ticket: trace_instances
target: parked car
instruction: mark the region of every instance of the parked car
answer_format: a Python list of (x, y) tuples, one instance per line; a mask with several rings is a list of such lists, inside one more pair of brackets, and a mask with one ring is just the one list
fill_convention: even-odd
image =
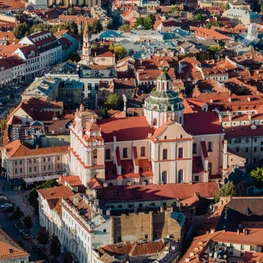
[(12, 207), (12, 204), (10, 203), (5, 203), (1, 205), (2, 210), (3, 208)]
[(27, 231), (24, 231), (22, 234), (22, 235), (25, 240), (29, 240), (30, 239), (30, 235), (31, 234), (27, 233)]

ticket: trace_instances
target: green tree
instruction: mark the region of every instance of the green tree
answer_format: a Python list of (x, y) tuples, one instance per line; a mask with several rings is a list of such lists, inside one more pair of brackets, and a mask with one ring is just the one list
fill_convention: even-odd
[(61, 252), (61, 245), (59, 240), (57, 236), (53, 235), (55, 236), (52, 236), (51, 244), (50, 249), (51, 254), (56, 258), (60, 256)]
[(15, 219), (20, 219), (24, 214), (20, 209), (19, 207), (16, 207), (16, 209), (12, 217)]
[(144, 26), (144, 18), (140, 17), (136, 19), (135, 24), (136, 29), (138, 26)]
[(52, 27), (50, 25), (42, 23), (38, 23), (40, 24), (36, 24), (32, 26), (31, 25), (30, 32), (31, 33), (33, 33), (46, 30), (48, 30)]
[(31, 217), (29, 215), (25, 217), (23, 221), (24, 221), (24, 224), (27, 229), (31, 229), (33, 225)]
[(27, 23), (23, 23), (15, 25), (12, 32), (13, 32), (16, 37), (16, 38), (20, 39), (27, 35), (29, 31), (29, 29)]
[(253, 181), (255, 185), (258, 189), (261, 189), (263, 186), (263, 168), (258, 168), (260, 167), (256, 168), (255, 170), (252, 170), (250, 174), (252, 179), (253, 179)]
[(72, 256), (70, 252), (66, 252), (64, 257), (64, 261), (62, 262), (67, 263), (73, 263), (73, 261), (74, 261)]
[(119, 101), (119, 98), (117, 94), (113, 94), (115, 95), (110, 95), (108, 96), (106, 101), (105, 103), (105, 107), (109, 110), (113, 109), (117, 109)]
[(72, 7), (69, 7), (67, 11), (68, 16), (69, 15), (73, 15), (74, 13), (74, 11)]
[(117, 60), (119, 60), (125, 57), (127, 53), (127, 51), (124, 47), (120, 46), (116, 46), (114, 49), (115, 57), (116, 55)]
[(147, 15), (144, 19), (143, 25), (145, 29), (152, 29), (155, 22), (155, 18), (154, 15), (150, 14), (151, 15)]
[(75, 34), (78, 34), (78, 27), (76, 23), (73, 21), (71, 20), (67, 22), (65, 26), (65, 30), (66, 29), (70, 31)]
[(263, 5), (261, 3), (260, 10), (261, 14), (263, 11)]
[(103, 27), (100, 21), (99, 20), (95, 20), (93, 23), (88, 25), (89, 29), (89, 31), (95, 34), (101, 32), (103, 29)]
[(119, 26), (119, 28), (117, 29), (124, 31), (130, 30), (130, 26), (127, 24), (126, 24)]
[(217, 22), (210, 22), (206, 23), (205, 27), (210, 29), (210, 28), (214, 27), (218, 27), (223, 26), (223, 23), (219, 22), (215, 21)]
[(44, 248), (47, 243), (48, 245), (49, 239), (49, 233), (45, 227), (42, 227), (39, 232), (38, 235), (37, 239), (39, 243), (40, 244), (44, 246)]
[(234, 184), (230, 181), (229, 181), (221, 187), (218, 191), (215, 197), (215, 202), (219, 202), (220, 198), (220, 197), (235, 196), (236, 194), (236, 190)]
[(204, 18), (203, 17), (201, 14), (198, 14), (194, 16), (194, 20), (196, 21), (200, 21), (198, 22), (203, 21)]
[(208, 51), (215, 52), (219, 51), (221, 49), (219, 47), (215, 46), (210, 46), (209, 48), (208, 46)]
[(174, 13), (181, 10), (176, 6), (172, 6), (174, 7), (171, 7), (170, 12), (172, 13)]
[(108, 112), (107, 108), (104, 107), (101, 112), (102, 114), (103, 119), (104, 118), (108, 118)]
[(77, 62), (81, 61), (80, 60), (80, 57), (78, 53), (71, 53), (68, 57), (68, 61)]

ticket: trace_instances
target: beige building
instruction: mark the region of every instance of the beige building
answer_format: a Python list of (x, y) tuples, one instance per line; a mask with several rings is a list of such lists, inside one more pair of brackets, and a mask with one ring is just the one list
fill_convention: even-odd
[(65, 154), (67, 150), (68, 146), (57, 146), (46, 148), (32, 148), (32, 146), (28, 145), (17, 139), (2, 147), (2, 165), (6, 170), (6, 175), (8, 180), (15, 178), (25, 179), (26, 183), (31, 183), (35, 181), (44, 181), (53, 178), (57, 178), (62, 175), (65, 170)]
[(182, 101), (171, 88), (171, 81), (165, 70), (157, 79), (157, 87), (144, 102), (144, 117), (131, 117), (99, 120), (97, 115), (91, 111), (85, 111), (83, 106), (76, 112), (74, 121), (70, 128), (71, 133), (70, 162), (70, 169), (68, 173), (80, 176), (81, 181), (85, 186), (94, 177), (106, 183), (115, 185), (146, 184), (151, 183), (158, 184), (190, 182), (207, 182), (211, 180), (225, 178), (235, 167), (243, 167), (245, 160), (232, 152), (228, 152), (227, 143), (224, 139), (224, 132), (221, 126), (217, 112), (205, 112), (190, 114), (183, 114), (184, 107)]

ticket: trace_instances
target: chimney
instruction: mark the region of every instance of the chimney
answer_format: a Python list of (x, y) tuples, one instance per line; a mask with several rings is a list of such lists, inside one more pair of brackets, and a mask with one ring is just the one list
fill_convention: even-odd
[(106, 211), (106, 215), (109, 216), (110, 216), (110, 210), (108, 208)]
[(213, 234), (215, 231), (215, 229), (211, 228), (210, 233), (211, 234)]
[(237, 231), (237, 235), (240, 235), (240, 229), (238, 227)]

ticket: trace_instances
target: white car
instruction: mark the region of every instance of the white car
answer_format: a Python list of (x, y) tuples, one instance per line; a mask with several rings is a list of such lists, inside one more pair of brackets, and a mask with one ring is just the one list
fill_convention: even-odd
[(1, 208), (7, 208), (12, 206), (13, 205), (9, 203), (5, 203), (1, 205)]

